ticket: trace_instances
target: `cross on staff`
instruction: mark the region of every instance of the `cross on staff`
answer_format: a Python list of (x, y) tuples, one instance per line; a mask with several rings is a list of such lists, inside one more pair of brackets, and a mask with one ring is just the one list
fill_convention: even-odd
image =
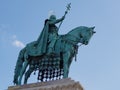
[[(69, 10), (70, 12), (71, 5), (70, 7), (71, 3), (70, 3), (65, 7), (67, 8), (65, 12), (64, 17), (65, 17), (68, 12)], [(58, 28), (59, 31), (61, 25), (63, 22), (62, 20)]]
[(71, 3), (70, 3), (66, 6), (67, 10), (65, 12), (64, 17), (68, 12), (69, 10), (70, 12), (71, 5), (70, 7)]

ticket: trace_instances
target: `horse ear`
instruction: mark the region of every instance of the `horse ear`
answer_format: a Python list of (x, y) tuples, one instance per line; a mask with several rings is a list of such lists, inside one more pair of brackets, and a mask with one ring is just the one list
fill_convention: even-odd
[(97, 32), (94, 31), (95, 26), (89, 28), (93, 30), (93, 32), (92, 30), (93, 34)]
[(91, 27), (90, 28), (94, 30), (95, 26)]

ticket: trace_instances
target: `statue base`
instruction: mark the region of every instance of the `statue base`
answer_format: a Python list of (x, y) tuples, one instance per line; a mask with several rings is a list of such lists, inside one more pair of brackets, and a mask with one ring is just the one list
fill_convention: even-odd
[(56, 80), (44, 82), (40, 82), (36, 83), (28, 84), (23, 85), (13, 86), (8, 87), (8, 90), (83, 90), (83, 88), (80, 84), (80, 83), (70, 79), (71, 78), (65, 78), (67, 79)]

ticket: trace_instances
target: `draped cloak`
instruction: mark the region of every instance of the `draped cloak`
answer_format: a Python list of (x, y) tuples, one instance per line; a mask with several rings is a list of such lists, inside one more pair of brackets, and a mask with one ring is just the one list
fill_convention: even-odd
[(48, 19), (46, 19), (45, 22), (43, 29), (38, 39), (36, 40), (38, 41), (34, 41), (28, 44), (27, 43), (26, 49), (28, 50), (26, 50), (29, 55), (34, 56), (40, 56), (46, 53), (47, 51), (47, 46), (48, 36), (49, 26)]

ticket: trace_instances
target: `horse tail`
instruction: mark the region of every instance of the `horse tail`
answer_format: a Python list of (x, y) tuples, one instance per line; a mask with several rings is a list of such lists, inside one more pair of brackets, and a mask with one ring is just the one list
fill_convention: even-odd
[(14, 78), (13, 82), (14, 84), (18, 84), (18, 78), (20, 74), (20, 70), (21, 71), (24, 60), (24, 56), (26, 49), (27, 48), (23, 48), (19, 53), (19, 54), (16, 64), (14, 72)]

